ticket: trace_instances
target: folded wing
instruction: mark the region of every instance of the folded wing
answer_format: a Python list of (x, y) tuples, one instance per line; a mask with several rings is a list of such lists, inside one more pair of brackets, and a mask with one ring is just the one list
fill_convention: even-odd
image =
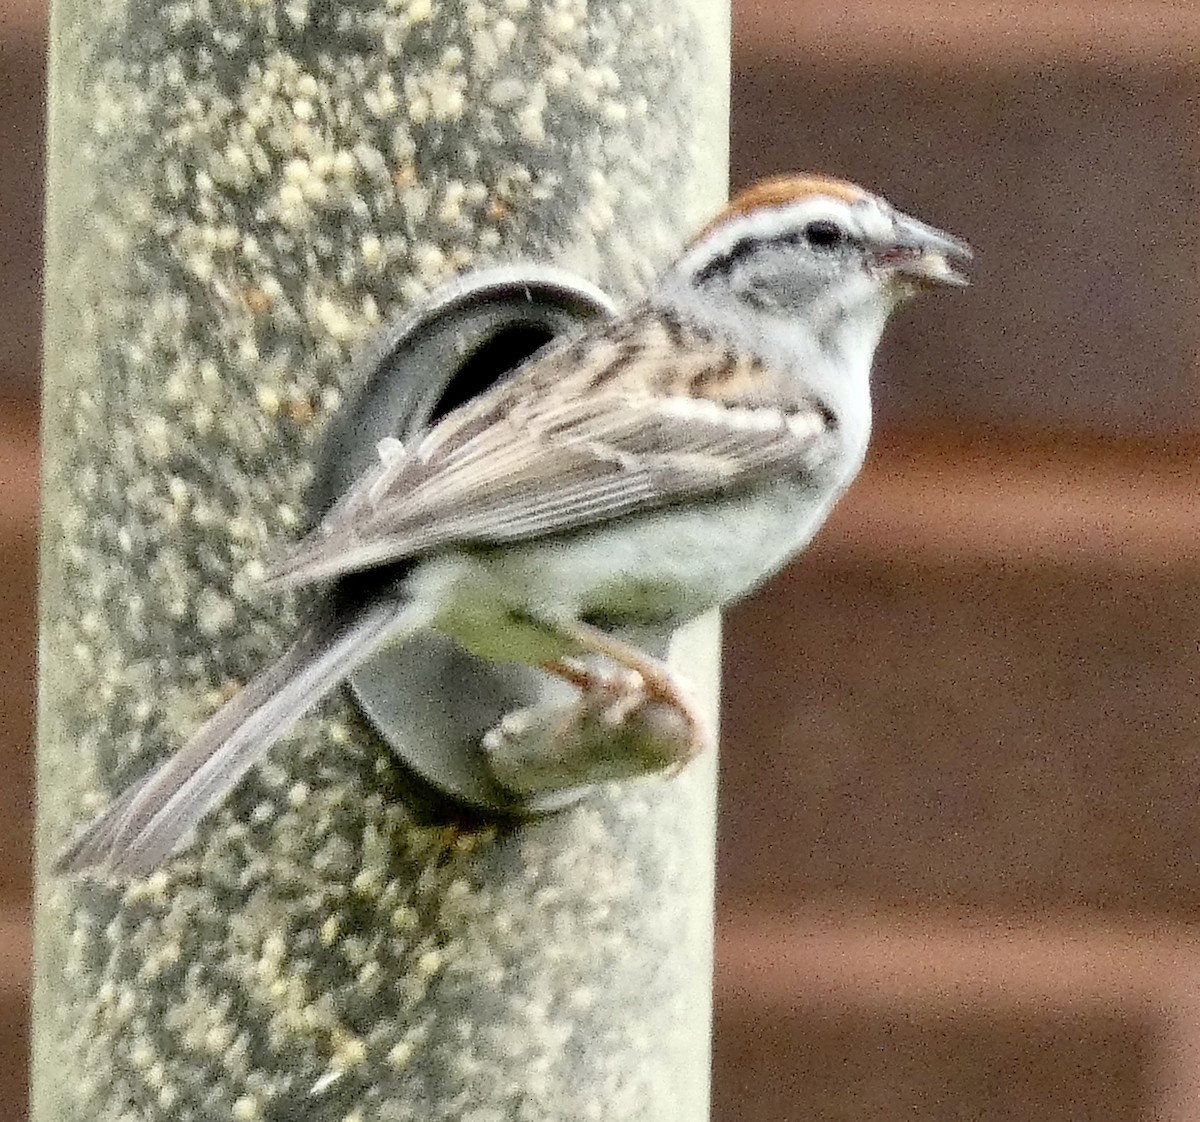
[(821, 403), (789, 392), (783, 376), (662, 314), (642, 310), (571, 342), (539, 353), (509, 380), (446, 417), (409, 449), (387, 442), (379, 463), (363, 476), (314, 531), (276, 565), (271, 578), (290, 584), (305, 583), (400, 560), (453, 543), (499, 544), (563, 532), (623, 515), (720, 493), (770, 476), (813, 471), (834, 452), (833, 420)]

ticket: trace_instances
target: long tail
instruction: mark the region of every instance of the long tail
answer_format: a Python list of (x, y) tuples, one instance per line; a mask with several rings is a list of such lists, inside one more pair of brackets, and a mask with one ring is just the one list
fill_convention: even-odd
[(307, 629), (279, 659), (255, 677), (203, 725), (189, 743), (144, 779), (127, 789), (71, 843), (55, 864), (55, 871), (69, 873), (100, 866), (119, 876), (134, 877), (145, 875), (167, 858), (187, 833), (215, 806), (265, 753), (308, 709), (390, 638), (416, 629), (415, 606), (393, 596), (376, 598), (358, 607), (349, 619), (328, 614)]

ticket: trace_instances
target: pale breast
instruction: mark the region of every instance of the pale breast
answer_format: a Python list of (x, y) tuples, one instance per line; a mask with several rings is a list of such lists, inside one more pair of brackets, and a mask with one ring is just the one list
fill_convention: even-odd
[(828, 514), (839, 490), (823, 482), (791, 479), (769, 483), (711, 503), (679, 505), (562, 536), (493, 549), (452, 550), (423, 562), (412, 577), (413, 593), (431, 595), (442, 605), (438, 626), (474, 652), (488, 657), (538, 662), (554, 655), (542, 636), (522, 623), (522, 616), (549, 622), (581, 619), (616, 628), (641, 625), (676, 626), (708, 610), (740, 599), (776, 572), (808, 543)]

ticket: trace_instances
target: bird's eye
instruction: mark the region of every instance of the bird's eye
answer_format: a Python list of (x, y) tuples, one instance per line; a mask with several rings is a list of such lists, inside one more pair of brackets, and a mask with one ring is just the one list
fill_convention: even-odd
[(842, 227), (832, 220), (813, 220), (804, 229), (804, 236), (809, 245), (815, 248), (828, 249), (838, 246), (846, 239), (846, 234)]

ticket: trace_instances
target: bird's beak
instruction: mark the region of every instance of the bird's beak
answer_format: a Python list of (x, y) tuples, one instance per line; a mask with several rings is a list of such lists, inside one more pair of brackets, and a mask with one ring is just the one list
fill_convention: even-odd
[(962, 287), (969, 284), (968, 278), (957, 268), (974, 257), (968, 244), (952, 235), (903, 214), (896, 218), (894, 238), (876, 254), (876, 267), (898, 280), (920, 288), (941, 286)]

